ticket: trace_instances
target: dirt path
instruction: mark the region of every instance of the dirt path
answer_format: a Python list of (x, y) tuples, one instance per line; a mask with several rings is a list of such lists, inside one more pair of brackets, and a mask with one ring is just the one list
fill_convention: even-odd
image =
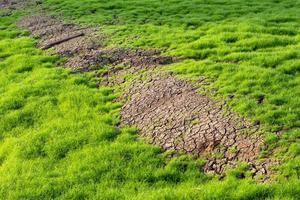
[(109, 48), (111, 49), (105, 48), (104, 44), (106, 39), (104, 35), (100, 34), (97, 29), (83, 27), (73, 24), (66, 24), (53, 18), (49, 17), (35, 16), (37, 17), (27, 17), (22, 19), (19, 23), (19, 27), (25, 28), (30, 30), (32, 36), (40, 38), (39, 47), (45, 49), (53, 48), (58, 54), (68, 57), (66, 66), (74, 70), (83, 71), (91, 70), (92, 67), (96, 65), (100, 66), (103, 65), (131, 65), (137, 68), (147, 68), (157, 66), (157, 65), (171, 63), (173, 58), (160, 56), (160, 52), (156, 51), (147, 51), (139, 49)]
[[(140, 131), (140, 135), (150, 143), (158, 145), (165, 150), (174, 150), (178, 152), (183, 152), (197, 156), (205, 156), (208, 161), (204, 170), (222, 174), (228, 166), (234, 166), (240, 161), (248, 163), (254, 175), (268, 173), (269, 161), (258, 163), (260, 149), (263, 145), (263, 140), (258, 134), (259, 127), (253, 125), (246, 120), (237, 116), (209, 98), (201, 95), (188, 83), (178, 79), (171, 75), (162, 74), (154, 75), (150, 71), (145, 81), (137, 81), (128, 88), (124, 93), (125, 104), (121, 112), (122, 126), (136, 126)], [(43, 49), (53, 48), (55, 52), (68, 58), (65, 66), (77, 71), (87, 71), (92, 70), (97, 66), (109, 65), (113, 69), (111, 74), (115, 75), (119, 72), (113, 66), (123, 65), (131, 67), (121, 73), (126, 73), (136, 72), (140, 69), (149, 69), (176, 61), (173, 57), (161, 56), (159, 51), (148, 51), (140, 49), (109, 48), (105, 47), (106, 37), (95, 29), (83, 27), (73, 24), (66, 24), (53, 18), (37, 16), (22, 19), (18, 25), (31, 31), (32, 36), (40, 38), (39, 47)]]

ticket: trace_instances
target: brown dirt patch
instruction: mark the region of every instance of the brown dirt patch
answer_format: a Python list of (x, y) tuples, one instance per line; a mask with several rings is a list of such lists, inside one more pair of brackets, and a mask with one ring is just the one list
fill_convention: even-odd
[(68, 56), (98, 48), (100, 46), (102, 37), (96, 34), (96, 30), (88, 28), (84, 28), (73, 24), (65, 24), (60, 21), (50, 17), (34, 16), (36, 17), (28, 17), (24, 18), (18, 23), (19, 27), (26, 28), (30, 30), (32, 36), (40, 38), (39, 47), (43, 49), (47, 49), (53, 47), (56, 52), (63, 55)]
[(104, 49), (89, 51), (88, 53), (80, 54), (70, 59), (67, 63), (67, 65), (75, 69), (81, 66), (85, 67), (95, 65), (111, 65), (115, 66), (120, 64), (134, 67), (136, 69), (148, 68), (155, 67), (159, 65), (167, 64), (171, 63), (175, 61), (172, 57), (166, 57), (160, 56), (160, 53), (138, 49), (133, 49), (115, 48), (113, 49)]
[(87, 28), (72, 24), (67, 24), (50, 17), (34, 16), (36, 17), (27, 17), (22, 19), (18, 24), (20, 27), (29, 29), (32, 36), (40, 38), (39, 47), (43, 49), (53, 48), (59, 54), (70, 57), (69, 58), (65, 65), (75, 70), (84, 71), (89, 70), (91, 66), (100, 65), (120, 65), (120, 64), (132, 66), (136, 68), (146, 68), (174, 62), (174, 58), (165, 56), (161, 56), (159, 51), (153, 51), (149, 50), (137, 49), (114, 48), (110, 49), (106, 48), (104, 44), (106, 39), (105, 36), (101, 35), (96, 29)]
[(254, 172), (263, 171), (263, 173), (267, 173), (263, 166), (259, 166), (255, 163), (258, 157), (263, 141), (261, 138), (253, 133), (257, 132), (259, 127), (252, 124), (230, 112), (226, 112), (223, 105), (219, 105), (208, 97), (199, 94), (187, 83), (167, 75), (165, 76), (154, 76), (145, 81), (137, 82), (131, 86), (123, 98), (128, 100), (123, 107), (121, 113), (122, 126), (136, 126), (140, 131), (141, 136), (151, 143), (158, 145), (165, 150), (174, 150), (179, 152), (183, 152), (197, 156), (204, 156), (209, 160), (205, 167), (205, 171), (213, 171), (219, 173), (223, 173), (227, 165), (235, 166), (238, 161), (248, 162)]
[(8, 9), (12, 10), (19, 9), (26, 6), (26, 5), (31, 4), (35, 5), (39, 4), (40, 1), (38, 0), (0, 0), (0, 8)]

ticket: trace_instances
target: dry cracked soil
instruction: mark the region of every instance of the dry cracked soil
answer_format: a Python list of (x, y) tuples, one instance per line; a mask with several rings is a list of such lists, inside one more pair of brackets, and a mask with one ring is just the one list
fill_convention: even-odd
[[(135, 82), (126, 89), (121, 99), (126, 101), (121, 111), (121, 126), (134, 126), (138, 128), (141, 136), (151, 143), (159, 146), (165, 150), (173, 150), (179, 153), (183, 152), (197, 157), (202, 156), (208, 160), (204, 168), (206, 172), (224, 173), (225, 169), (230, 166), (235, 166), (240, 162), (248, 163), (254, 175), (261, 174), (267, 174), (271, 161), (258, 162), (261, 147), (265, 144), (259, 134), (259, 126), (253, 124), (231, 112), (224, 106), (205, 96), (199, 94), (188, 82), (178, 79), (172, 75), (163, 73), (155, 75), (149, 71), (148, 76), (145, 80)], [(65, 23), (52, 17), (35, 16), (23, 18), (17, 25), (30, 30), (32, 36), (40, 39), (38, 46), (42, 49), (52, 48), (57, 53), (67, 58), (65, 66), (77, 71), (91, 71), (93, 67), (106, 65), (111, 66), (123, 65), (130, 66), (131, 71), (136, 71), (140, 69), (152, 69), (156, 67), (178, 61), (176, 58), (161, 55), (156, 49), (152, 51), (140, 49), (110, 48), (105, 47), (106, 38), (98, 29)], [(110, 73), (116, 75), (116, 71)]]
[(260, 130), (258, 125), (253, 125), (246, 120), (227, 110), (224, 105), (218, 104), (208, 97), (198, 94), (194, 88), (188, 83), (172, 76), (167, 74), (162, 75), (150, 75), (145, 81), (137, 81), (133, 84), (128, 89), (124, 98), (127, 100), (121, 111), (122, 120), (122, 126), (136, 126), (140, 131), (142, 136), (150, 143), (158, 145), (165, 150), (172, 150), (191, 154), (197, 157), (204, 156), (208, 161), (204, 168), (207, 173), (211, 171), (222, 174), (228, 166), (234, 166), (239, 162), (247, 162), (251, 167), (254, 174), (258, 173), (263, 174), (267, 173), (266, 162), (259, 165), (256, 161), (259, 155), (260, 149), (263, 144), (263, 139), (256, 133)]

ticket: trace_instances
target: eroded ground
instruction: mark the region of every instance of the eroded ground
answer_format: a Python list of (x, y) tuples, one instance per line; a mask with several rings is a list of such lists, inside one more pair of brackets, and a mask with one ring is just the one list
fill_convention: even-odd
[[(259, 134), (259, 125), (253, 125), (246, 120), (227, 110), (224, 105), (220, 105), (209, 98), (201, 95), (188, 83), (178, 79), (171, 75), (162, 74), (154, 75), (150, 72), (144, 81), (135, 81), (124, 93), (125, 104), (121, 112), (121, 126), (136, 126), (140, 131), (140, 135), (150, 143), (158, 145), (165, 150), (173, 150), (207, 158), (207, 163), (204, 170), (208, 172), (211, 171), (222, 174), (227, 166), (234, 166), (239, 162), (245, 162), (249, 164), (254, 175), (259, 174), (267, 174), (269, 162), (257, 162), (263, 141)], [(22, 19), (19, 23), (20, 27), (29, 29), (34, 37), (40, 38), (39, 47), (43, 49), (53, 48), (55, 52), (67, 57), (65, 66), (77, 71), (86, 71), (93, 70), (97, 66), (110, 65), (113, 73), (107, 73), (103, 76), (117, 75), (118, 69), (113, 66), (124, 65), (130, 67), (120, 72), (124, 73), (136, 72), (140, 69), (152, 69), (160, 65), (172, 63), (178, 59), (160, 55), (159, 51), (148, 51), (140, 49), (108, 48), (104, 46), (106, 38), (98, 29), (82, 27), (74, 24), (68, 24), (50, 17), (35, 16)], [(118, 82), (111, 81), (110, 85)]]

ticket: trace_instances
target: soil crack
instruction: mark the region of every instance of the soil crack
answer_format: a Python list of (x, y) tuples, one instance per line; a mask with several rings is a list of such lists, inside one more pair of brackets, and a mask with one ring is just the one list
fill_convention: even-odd
[(234, 166), (239, 162), (255, 163), (259, 156), (260, 148), (264, 143), (261, 137), (249, 133), (256, 132), (259, 127), (241, 119), (233, 113), (223, 111), (221, 107), (211, 99), (205, 96), (198, 94), (188, 83), (169, 75), (156, 75), (145, 81), (137, 82), (130, 87), (123, 98), (131, 100), (126, 102), (121, 111), (122, 120), (122, 126), (136, 126), (141, 132), (141, 136), (145, 138), (151, 143), (158, 145), (165, 150), (173, 150), (188, 153), (197, 156), (205, 156), (209, 161), (205, 167), (205, 171), (212, 171), (222, 174), (228, 165)]

